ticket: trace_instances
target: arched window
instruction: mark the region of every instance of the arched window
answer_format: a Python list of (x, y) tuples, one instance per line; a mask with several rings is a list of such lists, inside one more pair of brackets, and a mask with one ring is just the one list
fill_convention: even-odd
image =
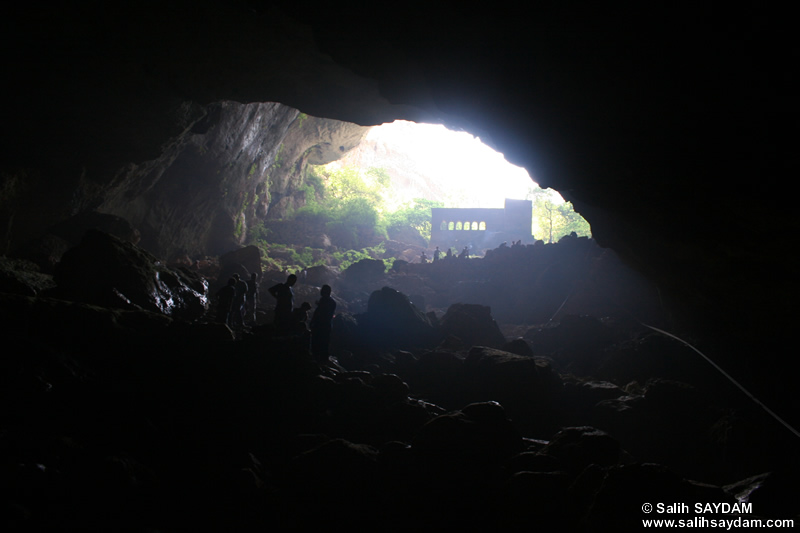
[(478, 223), (474, 221), (473, 220), (471, 227), (472, 230), (478, 230)]
[(450, 230), (451, 231), (455, 229), (455, 225), (454, 222), (449, 222), (448, 226), (448, 230)]
[(471, 222), (467, 221), (465, 222), (464, 223), (464, 230), (469, 230), (470, 228), (470, 223)]
[(456, 221), (455, 229), (458, 230), (462, 230), (462, 222), (458, 221), (457, 223)]
[(444, 221), (442, 221), (440, 225), (440, 230), (446, 230), (447, 228), (447, 223)]
[(486, 229), (486, 223), (484, 222), (480, 222), (479, 226), (479, 230), (485, 231)]

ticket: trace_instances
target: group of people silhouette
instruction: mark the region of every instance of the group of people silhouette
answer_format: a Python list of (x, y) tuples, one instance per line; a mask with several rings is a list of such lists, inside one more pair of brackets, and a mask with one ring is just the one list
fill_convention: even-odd
[[(433, 262), (436, 262), (440, 260), (449, 260), (454, 258), (465, 259), (469, 257), (469, 246), (464, 246), (463, 250), (456, 256), (451, 248), (447, 246), (447, 251), (443, 254), (439, 247), (436, 245), (433, 255)], [(420, 258), (420, 263), (429, 263), (430, 261), (425, 251), (422, 251)]]
[(278, 283), (267, 290), (276, 299), (274, 323), (277, 332), (299, 335), (303, 337), (310, 336), (310, 345), (312, 356), (316, 359), (323, 361), (328, 358), (332, 323), (336, 308), (336, 302), (331, 296), (332, 288), (326, 284), (320, 288), (320, 298), (316, 303), (316, 307), (309, 323), (308, 316), (311, 306), (308, 302), (303, 302), (300, 307), (295, 308), (293, 287), (296, 283), (298, 278), (295, 274), (290, 274), (285, 283)]
[[(294, 286), (298, 280), (297, 274), (290, 274), (284, 283), (275, 284), (267, 290), (275, 300), (273, 325), (276, 333), (283, 335), (292, 335), (309, 339), (312, 356), (321, 361), (328, 359), (331, 330), (331, 325), (336, 309), (336, 301), (331, 297), (332, 290), (329, 285), (323, 285), (320, 290), (320, 298), (316, 303), (316, 307), (309, 322), (308, 315), (312, 305), (305, 301), (298, 307), (294, 308)], [(237, 273), (228, 280), (228, 284), (218, 291), (216, 321), (227, 325), (235, 330), (241, 330), (247, 325), (255, 325), (259, 283), (257, 274), (253, 273), (249, 281), (243, 281)]]
[(228, 281), (227, 285), (220, 290), (217, 295), (217, 312), (216, 316), (217, 322), (224, 323), (233, 328), (242, 328), (247, 323), (255, 324), (258, 295), (258, 274), (253, 273), (249, 281), (241, 280), (239, 274), (234, 274)]

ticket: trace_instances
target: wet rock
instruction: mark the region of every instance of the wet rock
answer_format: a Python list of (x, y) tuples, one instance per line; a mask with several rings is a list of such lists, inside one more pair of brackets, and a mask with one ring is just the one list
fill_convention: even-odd
[(441, 329), (444, 335), (454, 335), (470, 346), (481, 346), (498, 347), (503, 345), (506, 341), (499, 327), (492, 317), (490, 308), (482, 305), (457, 303), (450, 306), (441, 320)]
[(208, 303), (205, 281), (196, 274), (184, 269), (174, 270), (169, 269), (153, 256), (140, 248), (107, 234), (91, 229), (78, 246), (65, 253), (54, 274), (58, 295), (75, 301), (125, 309), (140, 309), (157, 312), (173, 317), (191, 320), (202, 316), (207, 309)]

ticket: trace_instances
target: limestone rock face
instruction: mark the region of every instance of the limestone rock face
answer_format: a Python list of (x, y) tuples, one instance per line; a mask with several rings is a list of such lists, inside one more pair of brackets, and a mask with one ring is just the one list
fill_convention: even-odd
[(303, 184), (303, 173), (307, 161), (316, 164), (329, 161), (358, 144), (366, 129), (349, 123), (309, 117), (290, 107), (275, 103), (241, 104), (230, 102), (221, 102), (207, 107), (204, 115), (166, 145), (159, 158), (125, 167), (103, 194), (98, 210), (128, 219), (142, 234), (142, 246), (156, 254), (169, 258), (180, 254), (223, 253), (242, 244), (250, 227), (263, 217), (282, 218), (289, 210), (305, 205), (304, 195), (298, 192)]

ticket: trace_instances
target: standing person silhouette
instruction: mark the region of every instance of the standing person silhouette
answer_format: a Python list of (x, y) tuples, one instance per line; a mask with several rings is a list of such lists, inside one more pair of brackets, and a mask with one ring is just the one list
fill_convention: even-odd
[(247, 283), (247, 291), (246, 314), (247, 319), (253, 324), (256, 325), (256, 311), (258, 303), (258, 276), (255, 272), (251, 274), (251, 278)]
[(320, 291), (321, 297), (313, 314), (310, 325), (311, 333), (311, 346), (312, 356), (318, 361), (323, 362), (329, 358), (329, 347), (331, 332), (331, 324), (336, 308), (336, 302), (331, 296), (331, 287), (328, 285), (323, 285)]
[(297, 281), (297, 276), (294, 274), (289, 274), (286, 282), (277, 284), (269, 288), (268, 291), (276, 300), (274, 322), (277, 329), (284, 329), (288, 328), (291, 322), (291, 317), (293, 309), (293, 303), (294, 295), (292, 287)]

